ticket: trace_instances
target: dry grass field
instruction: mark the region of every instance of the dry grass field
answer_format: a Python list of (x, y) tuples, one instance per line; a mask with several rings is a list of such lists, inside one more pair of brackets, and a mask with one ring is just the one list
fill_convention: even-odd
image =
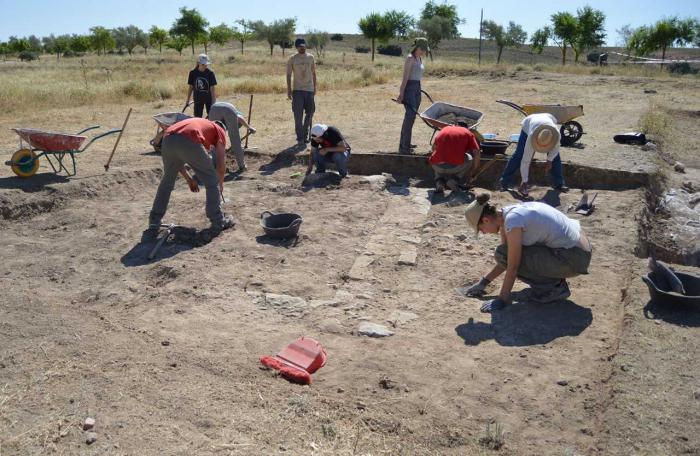
[[(4, 291), (0, 306), (0, 455), (180, 455), (657, 455), (700, 454), (699, 322), (696, 314), (648, 312), (648, 293), (639, 279), (646, 261), (636, 257), (638, 216), (646, 204), (645, 189), (599, 190), (597, 211), (580, 221), (595, 246), (591, 274), (571, 280), (572, 296), (567, 302), (544, 306), (519, 304), (493, 315), (479, 313), (480, 300), (459, 298), (452, 290), (479, 277), (490, 264), (496, 238), (472, 239), (462, 213), (468, 194), (442, 200), (395, 168), (397, 182), (387, 188), (371, 186), (355, 175), (336, 188), (303, 190), (288, 148), (294, 144), (293, 124), (284, 86), (284, 59), (256, 43), (242, 56), (234, 49), (211, 51), (222, 98), (247, 111), (250, 93), (255, 93), (252, 123), (259, 130), (249, 144), (257, 149), (246, 173), (227, 178), (225, 211), (234, 215), (238, 225), (202, 247), (169, 241), (154, 262), (145, 258), (152, 245), (140, 241), (160, 173), (160, 159), (147, 144), (155, 130), (152, 114), (181, 109), (191, 57), (174, 54), (74, 59), (0, 63), (0, 149), (5, 161), (18, 146), (11, 126), (74, 132), (90, 124), (119, 127), (129, 107), (135, 109), (108, 174), (103, 167), (114, 140), (106, 140), (79, 157), (77, 177), (54, 176), (44, 161), (37, 176), (27, 181), (14, 177), (8, 167), (0, 168), (0, 285)], [(477, 66), (471, 57), (459, 62), (449, 44), (428, 68), (424, 88), (436, 99), (476, 108), (486, 113), (480, 130), (506, 137), (517, 131), (522, 116), (495, 99), (584, 105), (584, 135), (579, 145), (561, 151), (566, 162), (659, 175), (671, 174), (654, 152), (612, 143), (612, 134), (645, 126), (673, 156), (688, 163), (688, 176), (697, 177), (696, 115), (700, 110), (700, 80), (695, 76), (675, 77), (639, 68), (577, 66), (563, 69), (545, 63)], [(368, 55), (351, 53), (352, 39), (321, 59), (316, 120), (339, 126), (357, 154), (396, 151), (403, 110), (391, 101), (398, 89), (401, 59), (381, 56), (370, 66)], [(259, 356), (274, 353), (301, 334), (320, 340), (330, 357), (308, 388), (292, 384), (260, 368)], [(258, 222), (263, 210), (299, 212), (305, 218), (296, 244), (272, 242), (264, 237)], [(206, 227), (202, 194), (192, 194), (178, 181), (166, 220), (197, 228)], [(561, 196), (539, 186), (533, 196), (565, 210), (580, 197), (579, 188)], [(395, 335), (380, 340), (357, 335), (363, 320), (387, 325)], [(419, 154), (428, 152), (431, 130), (418, 121), (413, 131)], [(95, 417), (97, 440), (88, 446), (82, 426), (85, 417)], [(415, 251), (416, 265), (398, 264), (400, 254)], [(508, 193), (493, 194), (499, 205), (514, 202)], [(396, 312), (413, 313), (407, 321), (397, 321)]]

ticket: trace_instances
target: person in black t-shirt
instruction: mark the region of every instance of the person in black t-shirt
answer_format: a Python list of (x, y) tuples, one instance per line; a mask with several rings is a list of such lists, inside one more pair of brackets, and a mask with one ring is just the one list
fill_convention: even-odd
[(315, 163), (317, 173), (324, 173), (326, 169), (326, 164), (334, 164), (342, 178), (347, 177), (347, 164), (351, 151), (351, 147), (337, 128), (333, 126), (329, 126), (322, 124), (314, 124), (310, 131), (311, 141), (310, 139), (311, 151), (306, 175), (310, 174)]
[(211, 63), (206, 54), (200, 54), (198, 58), (197, 65), (194, 69), (190, 71), (188, 78), (188, 85), (189, 85), (187, 98), (185, 106), (189, 104), (191, 96), (194, 94), (194, 116), (202, 118), (205, 105), (208, 115), (212, 104), (216, 103), (216, 94), (215, 87), (217, 83), (214, 72), (207, 67)]

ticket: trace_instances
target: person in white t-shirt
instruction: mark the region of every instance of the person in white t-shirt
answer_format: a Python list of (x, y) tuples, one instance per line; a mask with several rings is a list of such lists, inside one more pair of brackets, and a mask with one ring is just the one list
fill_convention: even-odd
[(503, 172), (500, 182), (502, 191), (506, 191), (511, 188), (512, 182), (516, 173), (519, 169), (522, 179), (518, 190), (524, 195), (529, 195), (529, 168), (535, 152), (547, 154), (546, 159), (545, 170), (551, 174), (553, 188), (563, 192), (569, 191), (564, 182), (559, 146), (560, 142), (560, 133), (557, 127), (557, 119), (549, 113), (538, 113), (527, 116), (523, 121), (520, 137), (515, 151), (509, 160)]
[(529, 202), (497, 208), (495, 204), (489, 204), (490, 194), (481, 194), (465, 209), (465, 217), (477, 236), (479, 232), (487, 234), (500, 234), (502, 244), (495, 249), (496, 266), (475, 284), (465, 290), (466, 296), (482, 296), (489, 284), (504, 272), (506, 273), (497, 298), (487, 301), (481, 307), (482, 313), (500, 309), (511, 303), (511, 292), (516, 278), (530, 285), (528, 301), (543, 303), (565, 300), (571, 295), (566, 278), (587, 274), (592, 254), (592, 247), (582, 230), (578, 221), (571, 219), (553, 207), (541, 202)]

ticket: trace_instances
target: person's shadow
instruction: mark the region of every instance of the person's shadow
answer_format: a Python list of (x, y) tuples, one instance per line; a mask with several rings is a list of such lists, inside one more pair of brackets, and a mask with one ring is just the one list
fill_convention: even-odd
[(285, 149), (276, 154), (271, 161), (261, 166), (259, 169), (262, 175), (271, 175), (283, 168), (291, 167), (297, 160), (298, 153), (303, 152), (303, 149), (299, 149), (296, 145)]
[(160, 238), (165, 235), (161, 232), (158, 238), (143, 238), (125, 254), (121, 259), (122, 264), (127, 267), (136, 267), (157, 262), (164, 259), (172, 257), (182, 252), (205, 245), (212, 241), (215, 237), (209, 229), (198, 230), (194, 228), (184, 227), (179, 226), (174, 229), (167, 239), (156, 252), (152, 259), (148, 258)]
[(522, 346), (546, 344), (558, 338), (568, 336), (578, 336), (592, 323), (592, 313), (590, 309), (582, 307), (569, 300), (547, 304), (517, 303), (492, 313), (492, 323), (476, 322), (470, 317), (467, 323), (459, 325), (455, 328), (457, 335), (463, 339), (466, 345), (475, 346), (486, 340), (493, 339), (502, 346)]
[(45, 173), (36, 174), (30, 178), (22, 178), (14, 176), (0, 178), (0, 189), (15, 189), (30, 193), (38, 192), (46, 189), (46, 186), (53, 184), (70, 182), (70, 178), (50, 172)]

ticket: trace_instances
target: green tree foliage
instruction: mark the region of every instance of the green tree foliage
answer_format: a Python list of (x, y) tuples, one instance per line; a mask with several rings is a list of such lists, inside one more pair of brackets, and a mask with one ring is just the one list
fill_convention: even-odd
[(537, 54), (542, 54), (543, 50), (547, 45), (551, 35), (551, 29), (546, 26), (542, 28), (537, 30), (532, 34), (530, 46), (532, 51)]
[(307, 32), (306, 38), (308, 46), (314, 49), (316, 53), (319, 57), (323, 57), (324, 51), (330, 39), (329, 33), (313, 29)]
[(115, 40), (111, 32), (107, 28), (100, 26), (96, 26), (89, 29), (91, 33), (90, 35), (91, 47), (97, 51), (99, 56), (101, 54), (106, 54), (107, 50), (113, 49), (116, 45)]
[(130, 25), (126, 27), (118, 27), (112, 31), (116, 46), (119, 50), (125, 48), (130, 55), (132, 54), (134, 49), (138, 46), (146, 47), (148, 42), (147, 34), (135, 25)]
[(190, 42), (186, 37), (182, 36), (171, 36), (165, 44), (166, 48), (172, 49), (177, 51), (181, 55), (184, 48), (188, 46)]
[(11, 52), (14, 53), (19, 53), (29, 51), (31, 46), (29, 42), (26, 38), (19, 38), (15, 36), (10, 36), (7, 43)]
[(487, 20), (483, 22), (482, 27), (483, 32), (486, 39), (494, 40), (497, 47), (497, 63), (500, 63), (502, 52), (505, 47), (519, 47), (527, 40), (527, 34), (521, 26), (511, 21), (507, 29), (491, 20)]
[(30, 35), (27, 39), (28, 42), (30, 47), (29, 50), (30, 51), (34, 53), (41, 53), (43, 49), (41, 40), (37, 37), (34, 35)]
[(589, 6), (577, 10), (577, 32), (572, 44), (572, 48), (574, 52), (574, 61), (577, 63), (581, 54), (587, 50), (601, 46), (604, 44), (606, 36), (604, 29), (605, 15), (602, 11), (593, 9)]
[(385, 42), (395, 35), (390, 23), (389, 25), (382, 14), (374, 12), (360, 19), (358, 25), (364, 36), (371, 41), (371, 60), (374, 62), (376, 41)]
[(85, 35), (79, 35), (75, 34), (70, 37), (69, 50), (77, 54), (81, 54), (91, 50), (92, 44), (89, 36)]
[(194, 47), (196, 42), (200, 41), (207, 32), (208, 21), (194, 8), (190, 9), (183, 7), (179, 10), (181, 15), (174, 23), (169, 33), (174, 36), (181, 36), (187, 38), (193, 54), (195, 53)]
[(634, 30), (630, 36), (626, 47), (632, 51), (635, 55), (644, 56), (658, 50), (662, 50), (662, 59), (665, 59), (667, 48), (674, 46), (680, 46), (691, 43), (696, 39), (696, 32), (698, 28), (698, 21), (692, 18), (684, 19), (680, 19), (677, 17), (663, 19), (650, 26), (643, 26)]
[(4, 42), (0, 42), (0, 55), (2, 55), (3, 59), (3, 61), (6, 61), (6, 57), (10, 52), (10, 51), (8, 43)]
[(217, 26), (211, 27), (209, 31), (210, 41), (221, 46), (226, 45), (233, 37), (233, 29), (224, 23), (222, 23)]
[(394, 37), (401, 39), (407, 39), (416, 23), (415, 19), (405, 11), (389, 10), (391, 11), (386, 12), (383, 17), (387, 27), (388, 27)]
[(167, 30), (158, 27), (154, 25), (150, 28), (148, 37), (150, 45), (154, 47), (158, 46), (159, 52), (162, 52), (162, 48), (163, 44), (167, 42), (168, 38), (168, 34)]
[(431, 0), (425, 4), (421, 12), (417, 26), (419, 32), (427, 38), (431, 50), (429, 55), (432, 61), (434, 50), (438, 49), (439, 43), (443, 40), (457, 38), (460, 36), (458, 29), (459, 24), (466, 22), (457, 15), (457, 6), (446, 3), (438, 4)]
[(249, 24), (258, 39), (266, 41), (270, 48), (270, 54), (272, 57), (275, 44), (281, 46), (284, 55), (284, 49), (291, 46), (292, 37), (296, 26), (296, 18), (287, 18), (274, 21), (268, 25), (261, 21), (256, 21)]
[(241, 54), (244, 54), (244, 46), (245, 42), (255, 39), (255, 33), (253, 27), (252, 28), (253, 23), (252, 21), (248, 21), (244, 19), (241, 19), (235, 22), (242, 28), (234, 27), (233, 32), (232, 38), (237, 41), (241, 43)]

